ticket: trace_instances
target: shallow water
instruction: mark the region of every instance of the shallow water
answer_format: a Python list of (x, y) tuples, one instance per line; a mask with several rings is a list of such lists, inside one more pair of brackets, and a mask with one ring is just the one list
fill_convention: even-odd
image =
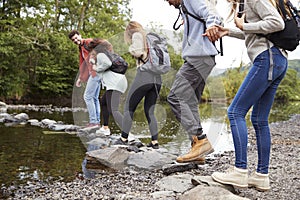
[[(49, 181), (59, 179), (63, 181), (68, 181), (73, 179), (84, 170), (82, 167), (86, 150), (85, 146), (79, 137), (60, 132), (49, 134), (48, 130), (28, 125), (9, 126), (9, 124), (0, 124), (0, 185), (4, 184), (6, 185), (24, 183), (28, 181)], [(202, 124), (204, 130), (214, 147), (216, 153), (221, 153), (228, 150), (233, 150), (232, 139), (228, 129), (228, 122), (226, 116), (226, 105), (220, 104), (201, 104), (200, 108)], [(173, 153), (179, 154), (188, 151), (190, 143), (185, 132), (174, 117), (168, 105), (158, 105), (156, 113), (159, 125), (159, 141), (161, 146)], [(41, 120), (46, 118), (64, 122), (66, 124), (74, 124), (79, 123), (75, 120), (81, 118), (84, 113), (58, 112), (39, 112), (19, 110), (8, 110), (9, 113), (19, 113), (24, 112), (28, 113), (30, 119), (36, 119)], [(135, 115), (135, 121), (130, 132), (147, 144), (150, 140), (150, 135), (142, 107), (139, 107)], [(275, 105), (270, 116), (270, 122), (286, 120), (293, 114), (300, 113), (300, 103), (294, 103), (286, 105)], [(120, 130), (112, 120), (110, 126), (113, 134), (120, 134)]]

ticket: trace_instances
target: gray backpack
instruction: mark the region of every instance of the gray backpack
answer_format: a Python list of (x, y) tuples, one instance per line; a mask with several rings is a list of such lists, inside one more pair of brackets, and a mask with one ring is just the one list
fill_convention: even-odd
[(151, 72), (155, 74), (164, 74), (168, 72), (171, 68), (170, 56), (169, 55), (167, 48), (167, 43), (165, 38), (158, 35), (159, 34), (153, 33), (148, 33), (146, 37), (147, 38), (148, 54), (148, 59), (146, 62), (142, 60), (141, 60), (144, 64), (139, 68), (143, 71), (147, 71)]

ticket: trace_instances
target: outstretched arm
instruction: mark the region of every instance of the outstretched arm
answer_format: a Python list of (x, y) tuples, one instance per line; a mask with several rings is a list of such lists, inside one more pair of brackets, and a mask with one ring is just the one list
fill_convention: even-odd
[(227, 35), (231, 37), (235, 37), (240, 39), (244, 39), (244, 33), (243, 31), (245, 18), (245, 14), (243, 14), (242, 17), (235, 16), (234, 21), (235, 23), (237, 28), (230, 28), (232, 29), (227, 28), (217, 25), (214, 26), (206, 29), (206, 32), (202, 35), (208, 37), (209, 40), (213, 42), (217, 41), (218, 39)]

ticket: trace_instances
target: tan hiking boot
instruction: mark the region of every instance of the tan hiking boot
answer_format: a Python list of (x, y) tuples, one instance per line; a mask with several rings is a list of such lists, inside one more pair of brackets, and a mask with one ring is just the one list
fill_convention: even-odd
[(270, 183), (269, 176), (268, 174), (264, 174), (256, 172), (254, 174), (249, 177), (248, 182), (248, 186), (251, 187), (255, 187), (257, 190), (262, 191), (266, 191), (270, 190)]
[(199, 165), (204, 165), (205, 163), (205, 157), (202, 157), (198, 158), (194, 161), (193, 162)]
[(240, 188), (244, 188), (248, 187), (248, 170), (246, 169), (242, 169), (234, 167), (233, 168), (231, 167), (224, 173), (218, 172), (214, 172), (211, 176), (215, 181), (219, 182), (219, 183), (232, 185)]
[(192, 136), (193, 139), (192, 146), (191, 150), (186, 154), (182, 156), (177, 157), (176, 161), (180, 163), (188, 162), (201, 161), (203, 162), (203, 158), (205, 162), (205, 155), (207, 155), (213, 152), (214, 150), (211, 145), (207, 138), (205, 138), (200, 140), (199, 141), (197, 136)]

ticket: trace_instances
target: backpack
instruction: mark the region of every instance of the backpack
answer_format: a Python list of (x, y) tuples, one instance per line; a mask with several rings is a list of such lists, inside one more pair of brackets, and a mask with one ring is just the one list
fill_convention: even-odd
[[(296, 49), (299, 44), (300, 38), (300, 23), (299, 21), (300, 17), (297, 10), (292, 4), (289, 0), (285, 3), (284, 0), (279, 0), (279, 4), (277, 7), (278, 12), (280, 13), (283, 19), (285, 24), (285, 28), (283, 30), (267, 34), (268, 35), (258, 34), (261, 36), (265, 37), (270, 41), (276, 46), (285, 50), (292, 51)], [(288, 16), (288, 12), (290, 13), (292, 17)], [(287, 12), (286, 8), (287, 6), (288, 10)]]
[(123, 74), (125, 74), (127, 70), (128, 66), (128, 63), (119, 55), (115, 53), (113, 53), (109, 51), (106, 51), (104, 52), (107, 57), (111, 60), (112, 64), (110, 68), (107, 69), (110, 70), (116, 73)]
[(155, 33), (148, 33), (146, 36), (147, 41), (148, 55), (148, 59), (146, 62), (141, 59), (138, 59), (144, 63), (141, 67), (141, 70), (149, 71), (155, 74), (164, 74), (168, 72), (171, 68), (171, 66), (170, 57), (168, 52), (166, 38), (162, 37)]

